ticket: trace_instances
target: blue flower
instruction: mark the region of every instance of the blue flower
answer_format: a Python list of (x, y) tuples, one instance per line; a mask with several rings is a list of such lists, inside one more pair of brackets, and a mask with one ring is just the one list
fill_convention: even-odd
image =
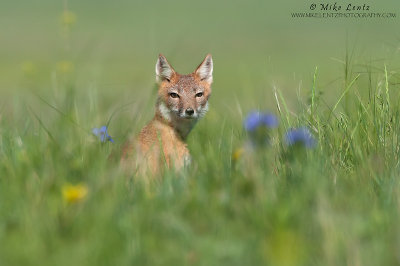
[(299, 127), (301, 128), (294, 129), (290, 129), (286, 134), (285, 138), (286, 142), (289, 146), (293, 146), (297, 144), (302, 145), (303, 145), (307, 148), (312, 148), (315, 146), (316, 142), (314, 138), (311, 133), (307, 127)]
[(100, 141), (104, 143), (104, 142), (109, 141), (113, 143), (114, 143), (113, 139), (108, 135), (107, 130), (107, 126), (103, 126), (99, 128), (94, 128), (92, 129), (92, 133), (96, 136), (100, 138)]
[(252, 132), (256, 130), (258, 128), (262, 126), (268, 128), (276, 128), (279, 124), (278, 120), (276, 116), (270, 113), (262, 113), (258, 111), (254, 111), (250, 113), (249, 113), (245, 119), (244, 122), (244, 127), (246, 131)]

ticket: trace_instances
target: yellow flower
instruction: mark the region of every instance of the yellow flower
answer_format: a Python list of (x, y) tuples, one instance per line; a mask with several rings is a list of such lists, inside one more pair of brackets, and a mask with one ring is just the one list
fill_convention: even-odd
[(66, 26), (72, 26), (76, 21), (76, 17), (75, 13), (72, 12), (68, 10), (65, 10), (62, 14), (60, 19), (62, 24)]
[(305, 253), (304, 247), (304, 243), (300, 235), (295, 232), (291, 230), (279, 230), (278, 230), (264, 239), (261, 250), (263, 257), (268, 264), (275, 265), (289, 266), (296, 265), (302, 265), (303, 257)]
[(235, 150), (232, 155), (232, 160), (234, 161), (238, 161), (243, 154), (244, 150), (243, 148), (239, 148)]
[(21, 64), (21, 68), (22, 72), (26, 75), (33, 75), (35, 73), (36, 69), (36, 68), (33, 62), (29, 61), (26, 61)]
[(57, 70), (61, 73), (69, 73), (73, 71), (74, 70), (74, 66), (72, 62), (68, 61), (61, 61), (57, 63)]
[(87, 186), (83, 184), (79, 184), (75, 185), (68, 184), (63, 186), (62, 191), (63, 196), (64, 200), (68, 203), (76, 203), (83, 200), (87, 195), (88, 194), (88, 190)]

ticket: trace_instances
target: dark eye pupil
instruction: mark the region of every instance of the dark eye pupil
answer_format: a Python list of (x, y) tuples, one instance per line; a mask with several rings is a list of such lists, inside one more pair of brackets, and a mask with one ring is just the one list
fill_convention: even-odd
[(177, 98), (180, 96), (176, 93), (170, 93), (170, 96), (173, 98)]
[(203, 93), (201, 92), (199, 93), (198, 94), (197, 92), (196, 97), (202, 97), (203, 95)]

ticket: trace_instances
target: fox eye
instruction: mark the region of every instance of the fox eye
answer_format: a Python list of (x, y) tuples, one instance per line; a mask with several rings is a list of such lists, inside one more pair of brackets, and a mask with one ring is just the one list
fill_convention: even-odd
[(179, 98), (179, 95), (177, 93), (171, 92), (173, 93), (169, 93), (170, 97), (173, 98)]
[(200, 92), (196, 94), (195, 97), (202, 97), (203, 96), (203, 92)]

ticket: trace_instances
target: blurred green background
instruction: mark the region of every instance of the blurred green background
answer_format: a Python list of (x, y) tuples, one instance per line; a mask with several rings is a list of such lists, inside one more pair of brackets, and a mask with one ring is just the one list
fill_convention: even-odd
[[(341, 265), (399, 265), (400, 188), (399, 175), (400, 128), (399, 87), (400, 49), (399, 18), (344, 19), (292, 18), (291, 12), (308, 12), (313, 1), (103, 1), (66, 1), (43, 0), (39, 1), (2, 1), (0, 13), (0, 265)], [(209, 112), (189, 136), (188, 143), (194, 163), (183, 175), (166, 172), (163, 178), (145, 186), (118, 170), (118, 148), (153, 116), (156, 90), (154, 67), (159, 53), (163, 53), (179, 73), (191, 73), (208, 52), (214, 58), (214, 83)], [(279, 128), (271, 132), (271, 146), (253, 153), (240, 153), (249, 139), (242, 126), (244, 116), (252, 109), (271, 110), (280, 120)], [(309, 126), (318, 143), (317, 148), (295, 150), (285, 144), (284, 134), (289, 127)], [(388, 0), (379, 2), (351, 2), (355, 4), (369, 4), (371, 12), (399, 12), (399, 0)], [(109, 123), (109, 133), (116, 142), (101, 144), (91, 133), (91, 128)], [(344, 6), (349, 2), (337, 2)]]
[[(308, 84), (312, 78), (315, 67), (319, 66), (319, 78), (332, 88), (332, 83), (343, 75), (343, 62), (347, 52), (353, 56), (353, 63), (364, 64), (369, 61), (384, 60), (389, 64), (394, 53), (398, 53), (398, 19), (340, 19), (292, 18), (291, 12), (308, 12), (311, 1), (181, 1), (95, 1), (43, 1), (37, 2), (27, 1), (21, 2), (5, 1), (0, 12), (0, 71), (2, 75), (0, 86), (2, 92), (24, 90), (49, 91), (53, 86), (57, 69), (62, 71), (62, 62), (72, 62), (69, 71), (73, 71), (76, 86), (83, 90), (94, 87), (114, 103), (123, 103), (129, 91), (135, 90), (138, 99), (149, 93), (154, 83), (154, 65), (158, 54), (163, 53), (178, 71), (185, 73), (192, 72), (207, 53), (213, 53), (215, 64), (215, 81), (214, 88), (215, 98), (227, 100), (237, 97), (244, 103), (271, 106), (271, 89), (274, 84), (290, 94), (301, 84)], [(377, 3), (368, 3), (372, 12), (396, 12), (399, 7), (398, 2), (394, 0)], [(352, 4), (365, 4), (361, 0)]]

